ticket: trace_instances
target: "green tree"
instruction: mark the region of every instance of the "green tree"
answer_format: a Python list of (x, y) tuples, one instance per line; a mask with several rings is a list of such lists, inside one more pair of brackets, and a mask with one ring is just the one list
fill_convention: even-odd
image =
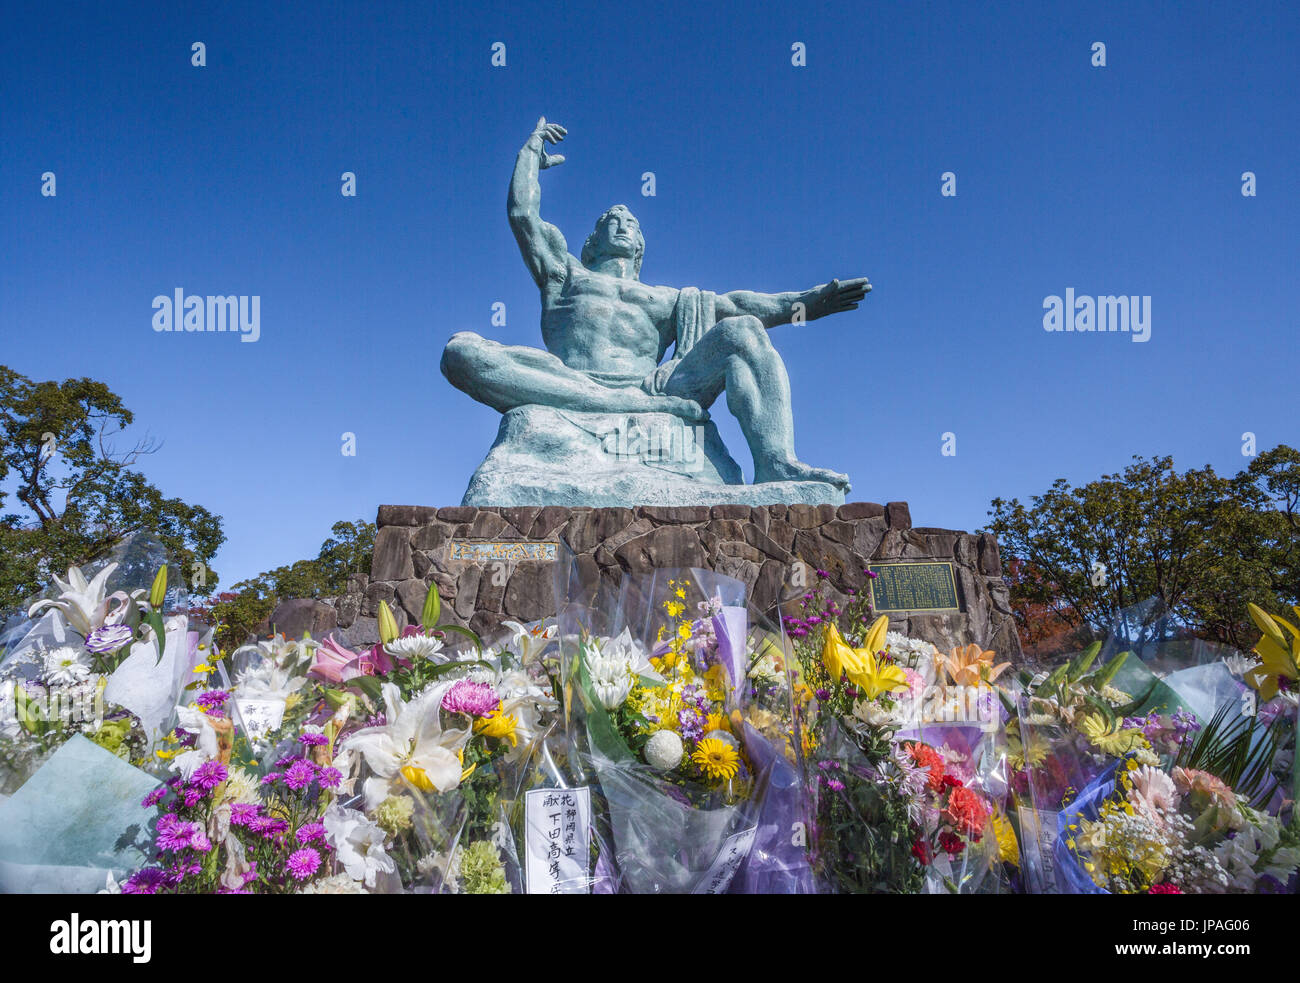
[(337, 522), (331, 528), (331, 536), (323, 542), (316, 557), (277, 568), (233, 585), (230, 591), (219, 594), (206, 610), (207, 619), (220, 626), (216, 636), (217, 644), (227, 651), (242, 643), (268, 619), (280, 601), (297, 598), (330, 598), (343, 593), (350, 575), (369, 571), (376, 532), (376, 524), (360, 519), (354, 522)]
[(12, 609), (44, 587), (51, 574), (104, 557), (120, 539), (137, 532), (150, 531), (162, 542), (196, 594), (210, 594), (218, 579), (208, 564), (224, 540), (220, 517), (178, 498), (166, 498), (134, 465), (160, 446), (147, 436), (122, 453), (113, 443), (134, 421), (133, 414), (105, 384), (86, 378), (36, 382), (0, 364), (0, 510), (11, 500), (18, 510), (0, 514), (0, 610)]
[[(1247, 649), (1256, 637), (1245, 615), (1250, 600), (1272, 610), (1296, 602), (1300, 584), (1296, 576), (1300, 550), (1300, 454), (1284, 444), (1260, 456), (1234, 478), (1222, 478), (1209, 467), (1177, 472), (1170, 457), (1136, 459), (1123, 470), (1074, 489), (1062, 478), (1026, 506), (1018, 500), (994, 499), (990, 509), (990, 530), (995, 533), (1013, 576), (1009, 578), (1013, 607), (1024, 633), (1034, 636), (1035, 622), (1054, 621), (1087, 634), (1103, 634), (1121, 613), (1154, 598), (1146, 613), (1148, 624), (1167, 615), (1186, 632)], [(1095, 575), (1094, 563), (1105, 564), (1104, 576)]]

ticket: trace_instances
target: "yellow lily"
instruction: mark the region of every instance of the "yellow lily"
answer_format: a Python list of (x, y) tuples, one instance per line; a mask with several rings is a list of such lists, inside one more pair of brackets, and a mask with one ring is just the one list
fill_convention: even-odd
[(823, 660), (833, 680), (837, 683), (842, 675), (847, 675), (850, 681), (864, 692), (867, 699), (875, 699), (883, 693), (908, 688), (907, 677), (900, 667), (887, 663), (878, 663), (875, 657), (887, 631), (888, 616), (881, 616), (871, 627), (861, 648), (855, 650), (845, 643), (834, 624), (827, 624), (823, 649)]
[[(1251, 602), (1247, 607), (1250, 616), (1263, 635), (1253, 650), (1263, 660), (1261, 665), (1245, 673), (1247, 681), (1258, 690), (1261, 698), (1266, 701), (1275, 697), (1279, 689), (1279, 678), (1294, 680), (1300, 677), (1300, 629), (1283, 618), (1271, 615)], [(1300, 618), (1300, 607), (1294, 607), (1294, 611)], [(1289, 643), (1282, 629), (1291, 635)]]

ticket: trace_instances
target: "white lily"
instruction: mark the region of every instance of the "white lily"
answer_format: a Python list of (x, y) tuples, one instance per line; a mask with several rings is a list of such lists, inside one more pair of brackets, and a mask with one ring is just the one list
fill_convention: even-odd
[(343, 744), (344, 751), (358, 751), (374, 775), (364, 782), (366, 809), (373, 809), (394, 790), (400, 790), (405, 784), (426, 792), (446, 792), (458, 786), (462, 777), (461, 753), (470, 735), (470, 730), (443, 730), (440, 717), (442, 700), (452, 683), (445, 683), (432, 687), (409, 702), (402, 701), (397, 685), (385, 683), (382, 688), (386, 709), (386, 725), (366, 728), (350, 736)]
[(393, 874), (396, 870), (395, 860), (385, 852), (385, 834), (376, 823), (357, 810), (340, 807), (335, 801), (327, 810), (322, 818), (327, 842), (335, 848), (337, 861), (342, 864), (348, 876), (370, 888), (376, 887), (377, 874)]
[(269, 660), (258, 665), (246, 669), (238, 676), (233, 695), (239, 699), (286, 699), (307, 684), (307, 676), (294, 674), (292, 666), (279, 666), (273, 661)]
[(558, 633), (558, 626), (554, 624), (546, 625), (540, 624), (532, 628), (516, 621), (503, 621), (503, 626), (512, 631), (510, 645), (523, 664), (528, 664), (542, 653)]
[[(59, 599), (46, 599), (35, 602), (28, 610), (29, 618), (48, 608), (54, 608), (62, 614), (65, 620), (76, 632), (85, 637), (93, 630), (105, 624), (121, 623), (129, 611), (130, 603), (146, 593), (140, 589), (129, 595), (120, 591), (106, 597), (105, 586), (108, 578), (119, 564), (113, 563), (107, 565), (88, 582), (79, 567), (69, 567), (67, 582), (54, 575), (53, 579), (61, 592)], [(110, 612), (110, 602), (116, 599), (124, 602)]]

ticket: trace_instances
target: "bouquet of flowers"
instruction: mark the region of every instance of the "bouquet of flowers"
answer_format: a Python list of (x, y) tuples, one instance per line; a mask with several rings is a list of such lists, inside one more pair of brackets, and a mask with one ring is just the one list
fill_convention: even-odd
[[(340, 807), (341, 821), (349, 824), (349, 835), (378, 842), (407, 890), (501, 894), (521, 890), (521, 870), (511, 830), (512, 813), (531, 752), (553, 725), (557, 703), (540, 657), (555, 632), (507, 622), (512, 631), (506, 643), (463, 659), (442, 651), (441, 635), (449, 626), (436, 626), (439, 607), (436, 588), (431, 588), (422, 625), (399, 633), (385, 605), (380, 612), (381, 646), (393, 665), (384, 667), (376, 656), (377, 674), (351, 678), (368, 715), (359, 729), (347, 729), (338, 740), (338, 764), (345, 776), (344, 789), (355, 794)], [(378, 683), (378, 700), (367, 694)]]
[[(1055, 849), (1057, 866), (1069, 891), (1080, 893), (1285, 893), (1300, 866), (1300, 829), (1249, 803), (1257, 781), (1247, 770), (1239, 776), (1237, 788), (1211, 771), (1193, 767), (1140, 764), (1136, 756), (1128, 756), (1090, 784), (1062, 814)], [(1240, 734), (1230, 741), (1238, 748), (1248, 748), (1250, 735)]]
[[(985, 878), (996, 862), (1016, 860), (1015, 839), (998, 806), (1006, 787), (999, 772), (1002, 762), (996, 737), (1002, 719), (991, 682), (1008, 666), (992, 664), (992, 653), (975, 646), (961, 646), (944, 656), (931, 644), (888, 631), (887, 616), (870, 621), (866, 598), (853, 598), (842, 610), (816, 589), (804, 597), (803, 616), (793, 620), (804, 685), (816, 692), (816, 713), (807, 719), (805, 739), (814, 776), (815, 825), (812, 849), (819, 875), (829, 890), (846, 893), (968, 891), (990, 887)], [(841, 626), (860, 645), (854, 646), (841, 635)]]
[(794, 739), (785, 650), (781, 635), (750, 621), (743, 583), (702, 570), (660, 570), (644, 576), (625, 576), (614, 610), (570, 605), (562, 618), (566, 691), (574, 747), (596, 785), (597, 826), (615, 855), (597, 858), (620, 889), (640, 893), (721, 893), (731, 890), (809, 890), (802, 847), (793, 834), (803, 827), (799, 750)]

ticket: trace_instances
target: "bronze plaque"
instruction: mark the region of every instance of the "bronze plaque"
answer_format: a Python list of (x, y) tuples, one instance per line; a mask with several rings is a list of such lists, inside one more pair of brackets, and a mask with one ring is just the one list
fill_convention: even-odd
[(869, 570), (877, 576), (870, 581), (873, 609), (874, 613), (903, 612), (921, 613), (932, 612), (960, 612), (953, 562), (903, 562), (870, 565)]

